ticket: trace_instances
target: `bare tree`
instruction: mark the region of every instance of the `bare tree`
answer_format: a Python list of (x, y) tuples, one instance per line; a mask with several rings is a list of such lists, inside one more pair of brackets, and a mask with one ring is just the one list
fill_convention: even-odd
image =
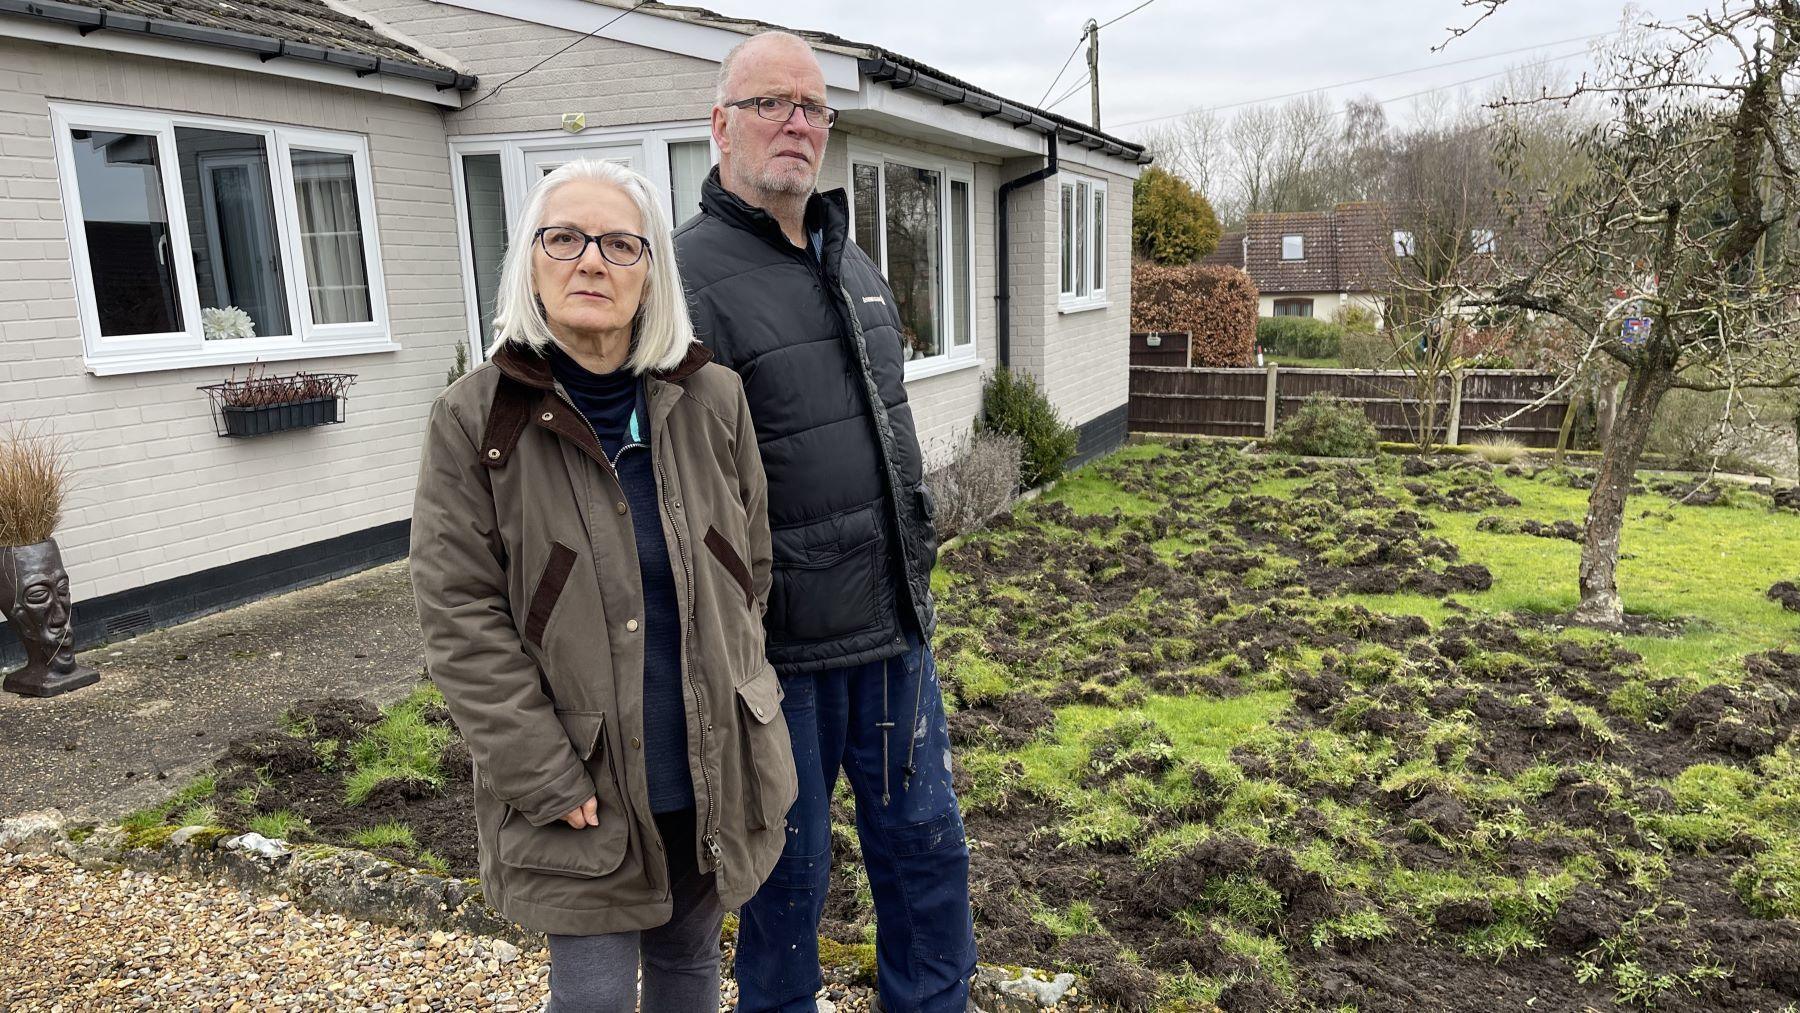
[(1141, 139), (1162, 167), (1183, 178), (1202, 194), (1215, 202), (1222, 195), (1225, 171), (1225, 123), (1211, 110), (1202, 109), (1190, 112), (1162, 126), (1145, 131)]
[[(1604, 72), (1563, 93), (1526, 102), (1566, 101), (1586, 94), (1604, 102), (1608, 117), (1581, 135), (1575, 146), (1590, 168), (1574, 185), (1539, 196), (1549, 201), (1541, 243), (1524, 266), (1501, 280), (1487, 303), (1560, 317), (1584, 337), (1582, 363), (1603, 356), (1625, 372), (1625, 386), (1589, 499), (1577, 618), (1617, 625), (1624, 617), (1616, 577), (1626, 499), (1659, 405), (1672, 388), (1725, 392), (1727, 413), (1744, 392), (1800, 386), (1800, 247), (1791, 224), (1800, 205), (1800, 165), (1794, 146), (1800, 127), (1793, 91), (1800, 54), (1800, 0), (1719, 0), (1707, 10), (1670, 25), (1656, 24), (1633, 45), (1615, 54)], [(1463, 0), (1483, 20), (1510, 0)]]

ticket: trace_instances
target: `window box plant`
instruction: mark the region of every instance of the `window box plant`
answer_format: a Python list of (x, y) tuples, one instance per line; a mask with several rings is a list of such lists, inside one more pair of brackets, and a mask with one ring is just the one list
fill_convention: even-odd
[(257, 373), (253, 367), (249, 375), (241, 380), (233, 376), (226, 381), (201, 387), (212, 401), (217, 433), (223, 437), (242, 438), (339, 423), (344, 420), (344, 404), (347, 387), (355, 381), (355, 374), (302, 372), (271, 376)]

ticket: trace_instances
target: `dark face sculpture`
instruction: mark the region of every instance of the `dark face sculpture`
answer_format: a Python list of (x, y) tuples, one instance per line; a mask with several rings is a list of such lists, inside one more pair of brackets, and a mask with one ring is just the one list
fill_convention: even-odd
[(7, 617), (25, 648), (32, 666), (42, 666), (57, 674), (72, 672), (76, 666), (73, 648), (70, 585), (58, 551), (50, 543), (10, 549), (7, 572), (0, 576), (0, 600), (9, 599)]

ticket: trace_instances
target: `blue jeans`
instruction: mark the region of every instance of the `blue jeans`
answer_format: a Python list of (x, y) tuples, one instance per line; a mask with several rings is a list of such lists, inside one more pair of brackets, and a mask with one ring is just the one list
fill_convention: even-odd
[(845, 669), (782, 677), (783, 704), (799, 776), (799, 795), (787, 818), (787, 844), (771, 876), (741, 911), (735, 966), (741, 1013), (813, 1013), (821, 982), (817, 934), (831, 872), (830, 801), (840, 768), (847, 775), (855, 795), (857, 828), (875, 907), (878, 990), (889, 1013), (963, 1013), (976, 962), (968, 884), (968, 853), (960, 811), (952, 789), (949, 736), (930, 646), (909, 635), (906, 653), (893, 659)]

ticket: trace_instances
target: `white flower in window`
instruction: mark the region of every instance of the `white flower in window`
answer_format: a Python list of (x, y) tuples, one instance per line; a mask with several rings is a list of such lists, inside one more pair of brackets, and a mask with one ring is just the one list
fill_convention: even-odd
[(255, 337), (255, 322), (247, 312), (235, 306), (203, 308), (201, 312), (203, 336), (206, 341)]

